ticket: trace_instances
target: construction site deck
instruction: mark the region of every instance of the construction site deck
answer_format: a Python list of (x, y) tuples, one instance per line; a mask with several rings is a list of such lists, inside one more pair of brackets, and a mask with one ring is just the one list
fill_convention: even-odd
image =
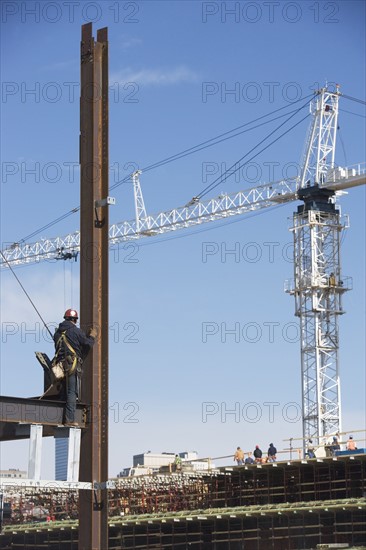
[[(164, 474), (113, 479), (109, 491), (109, 548), (172, 549), (193, 548), (203, 550), (240, 550), (343, 548), (366, 548), (366, 453), (349, 456), (297, 460), (219, 468), (211, 471)], [(78, 493), (62, 491), (56, 485), (47, 489), (33, 489), (17, 487), (8, 490), (7, 498), (11, 500), (12, 518), (0, 536), (0, 549), (25, 548), (31, 550), (48, 547), (57, 550), (76, 550), (78, 546)], [(32, 524), (25, 522), (26, 502), (46, 509), (53, 520)]]

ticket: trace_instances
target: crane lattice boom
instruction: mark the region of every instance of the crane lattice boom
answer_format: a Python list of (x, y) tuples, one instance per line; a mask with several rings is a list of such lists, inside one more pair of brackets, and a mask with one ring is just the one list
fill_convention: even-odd
[[(193, 201), (185, 206), (144, 218), (139, 217), (135, 220), (125, 221), (111, 225), (109, 231), (110, 248), (121, 242), (157, 235), (201, 224), (215, 221), (297, 200), (300, 186), (300, 178), (294, 178), (270, 183), (231, 194), (223, 194), (206, 201)], [(43, 239), (34, 243), (10, 243), (3, 251), (4, 256), (9, 263), (14, 266), (50, 260), (70, 258), (80, 250), (80, 232), (76, 231), (65, 236), (51, 239)], [(366, 163), (347, 168), (339, 168), (329, 171), (327, 181), (319, 186), (324, 187), (337, 191), (364, 184), (366, 180)], [(1, 257), (1, 267), (8, 267), (6, 261)], [(139, 178), (135, 173), (134, 178)]]

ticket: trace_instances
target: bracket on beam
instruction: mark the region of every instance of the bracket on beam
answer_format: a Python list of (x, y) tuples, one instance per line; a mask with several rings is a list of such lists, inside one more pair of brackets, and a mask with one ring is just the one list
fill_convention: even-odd
[(101, 221), (99, 218), (97, 209), (100, 208), (111, 205), (115, 205), (116, 201), (114, 197), (107, 196), (106, 198), (94, 201), (95, 219), (96, 217), (94, 224), (96, 228), (101, 228), (104, 226), (105, 222), (105, 218), (104, 217)]
[(93, 489), (95, 490), (114, 489), (116, 488), (116, 486), (115, 482), (111, 480), (108, 480), (104, 482), (98, 482), (94, 481), (93, 485)]
[(95, 208), (98, 208), (111, 205), (115, 205), (116, 203), (116, 199), (113, 197), (107, 196), (106, 198), (98, 200), (95, 201)]

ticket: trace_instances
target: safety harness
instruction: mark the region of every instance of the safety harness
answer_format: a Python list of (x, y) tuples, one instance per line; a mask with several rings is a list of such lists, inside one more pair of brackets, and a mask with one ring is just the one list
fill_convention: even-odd
[[(65, 376), (70, 376), (74, 373), (77, 366), (78, 361), (82, 362), (69, 342), (66, 336), (66, 331), (62, 331), (61, 335), (57, 342), (56, 347), (56, 352), (53, 361), (54, 364), (61, 362), (58, 357), (60, 352), (63, 347), (64, 351), (64, 359), (62, 360), (64, 371)], [(66, 353), (65, 347), (69, 350), (70, 354)]]

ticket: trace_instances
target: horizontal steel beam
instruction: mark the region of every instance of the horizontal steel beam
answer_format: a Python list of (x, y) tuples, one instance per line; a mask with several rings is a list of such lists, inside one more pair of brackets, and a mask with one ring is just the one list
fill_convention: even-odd
[[(4, 396), (0, 396), (0, 441), (30, 438), (30, 424), (40, 424), (44, 426), (43, 433), (44, 436), (57, 436), (62, 437), (62, 433), (69, 429), (62, 426), (64, 407), (64, 402), (60, 401), (48, 401), (35, 398), (23, 398)], [(79, 403), (77, 407), (75, 420), (80, 427), (85, 427), (85, 405)]]
[(0, 478), (0, 489), (9, 491), (23, 489), (49, 489), (54, 492), (61, 491), (59, 492), (78, 490), (82, 489), (85, 490), (94, 490), (96, 486), (91, 482), (72, 482), (66, 481), (44, 480), (35, 480), (23, 478), (13, 479)]

